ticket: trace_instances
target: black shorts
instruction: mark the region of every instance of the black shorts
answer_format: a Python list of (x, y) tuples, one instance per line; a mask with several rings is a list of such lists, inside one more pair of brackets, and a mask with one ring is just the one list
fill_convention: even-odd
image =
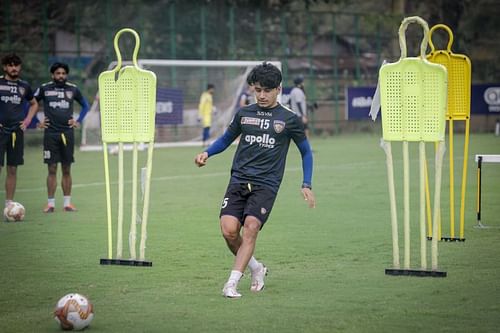
[(44, 134), (44, 149), (43, 153), (44, 163), (49, 164), (55, 164), (59, 162), (62, 164), (70, 164), (74, 162), (74, 135), (73, 131), (62, 132), (57, 132), (55, 133), (46, 131)]
[(16, 166), (24, 164), (24, 133), (21, 129), (17, 129), (10, 133), (0, 132), (0, 166), (5, 166), (5, 153), (7, 156), (7, 166)]
[(229, 184), (221, 206), (220, 217), (224, 215), (230, 215), (236, 217), (242, 225), (247, 215), (254, 216), (262, 223), (261, 228), (267, 220), (273, 207), (276, 196), (277, 193), (273, 192), (270, 188), (260, 185), (253, 185), (246, 183), (242, 183), (240, 184)]

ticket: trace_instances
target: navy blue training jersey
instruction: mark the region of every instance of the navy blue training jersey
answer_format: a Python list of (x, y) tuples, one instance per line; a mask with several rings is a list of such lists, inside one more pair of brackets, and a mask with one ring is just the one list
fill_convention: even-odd
[(290, 110), (280, 104), (270, 109), (264, 109), (255, 104), (238, 109), (227, 131), (233, 140), (241, 134), (240, 142), (234, 157), (231, 173), (231, 183), (249, 183), (267, 186), (277, 192), (282, 181), (290, 140), (298, 144), (306, 139), (302, 121)]
[(29, 84), (22, 80), (7, 80), (4, 76), (0, 76), (0, 124), (3, 126), (4, 130), (13, 130), (20, 127), (20, 122), (24, 120), (25, 116), (24, 111), (24, 104), (32, 100), (33, 98), (33, 93)]
[(71, 129), (67, 122), (73, 117), (73, 101), (76, 100), (83, 106), (83, 97), (77, 86), (71, 83), (67, 82), (62, 85), (52, 81), (44, 84), (35, 91), (35, 97), (38, 101), (43, 100), (44, 111), (45, 117), (49, 118), (49, 125), (46, 131), (53, 132), (59, 132)]

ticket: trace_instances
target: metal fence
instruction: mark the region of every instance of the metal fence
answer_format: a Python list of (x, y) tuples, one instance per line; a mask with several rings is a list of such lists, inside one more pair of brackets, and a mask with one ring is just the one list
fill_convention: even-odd
[[(306, 90), (309, 102), (318, 103), (327, 109), (328, 116), (322, 120), (336, 124), (343, 118), (344, 87), (349, 86), (375, 85), (378, 75), (378, 69), (383, 59), (394, 61), (399, 57), (397, 30), (402, 18), (380, 13), (358, 13), (306, 10), (289, 10), (285, 8), (238, 6), (225, 1), (113, 0), (76, 0), (65, 2), (54, 0), (38, 1), (16, 0), (3, 0), (0, 13), (4, 19), (0, 29), (0, 53), (15, 52), (23, 57), (23, 77), (35, 86), (50, 79), (48, 68), (53, 61), (65, 61), (71, 65), (70, 79), (79, 85), (91, 100), (97, 89), (97, 77), (115, 57), (112, 44), (114, 35), (122, 27), (131, 27), (140, 33), (141, 41), (140, 58), (178, 59), (241, 60), (280, 60), (283, 65), (284, 86), (291, 86), (295, 75), (305, 76)], [(408, 34), (409, 53), (417, 54), (421, 31), (409, 29)], [(125, 40), (124, 44), (134, 42)]]

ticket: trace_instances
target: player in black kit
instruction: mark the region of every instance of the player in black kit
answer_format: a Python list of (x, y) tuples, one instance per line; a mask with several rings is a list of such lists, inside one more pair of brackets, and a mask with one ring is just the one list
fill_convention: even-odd
[[(43, 106), (45, 118), (41, 126), (45, 129), (44, 134), (44, 146), (43, 155), (44, 161), (48, 166), (47, 186), (48, 198), (48, 202), (44, 212), (51, 213), (55, 211), (55, 193), (57, 185), (57, 163), (61, 163), (62, 175), (63, 207), (64, 211), (73, 212), (77, 210), (71, 203), (71, 192), (72, 186), (71, 165), (74, 161), (74, 128), (78, 127), (88, 111), (89, 107), (87, 102), (76, 85), (67, 81), (67, 76), (69, 73), (69, 68), (67, 64), (56, 62), (51, 66), (50, 71), (52, 75), (52, 81), (44, 84), (35, 91), (35, 98), (39, 101), (43, 100)], [(75, 99), (81, 106), (81, 110), (78, 119), (73, 119), (73, 103)]]
[[(195, 163), (200, 167), (205, 165), (209, 157), (223, 151), (241, 134), (240, 140), (233, 161), (230, 181), (222, 203), (220, 218), (221, 231), (229, 248), (236, 257), (230, 276), (222, 291), (224, 297), (237, 298), (242, 296), (237, 290), (237, 285), (248, 265), (251, 273), (251, 291), (258, 292), (264, 288), (264, 278), (268, 273), (267, 267), (253, 257), (257, 236), (270, 215), (283, 175), (290, 141), (293, 140), (301, 153), (303, 170), (302, 193), (310, 208), (316, 207), (311, 185), (313, 164), (312, 152), (304, 131), (304, 127), (299, 117), (290, 110), (278, 103), (277, 99), (281, 89), (281, 72), (277, 67), (265, 62), (253, 69), (247, 78), (247, 84), (254, 86), (256, 103), (239, 109), (225, 133), (203, 152), (196, 156)], [(243, 227), (243, 234), (239, 233)]]
[[(4, 166), (6, 154), (7, 160), (7, 174), (5, 184), (5, 190), (6, 194), (5, 201), (6, 206), (13, 200), (15, 192), (17, 180), (17, 165), (24, 165), (24, 130), (27, 128), (38, 109), (38, 104), (35, 99), (31, 88), (28, 83), (19, 78), (21, 70), (22, 60), (15, 54), (9, 54), (2, 58), (2, 63), (4, 75), (0, 77), (0, 170)], [(25, 103), (29, 103), (29, 109), (26, 118), (24, 115), (24, 107)]]

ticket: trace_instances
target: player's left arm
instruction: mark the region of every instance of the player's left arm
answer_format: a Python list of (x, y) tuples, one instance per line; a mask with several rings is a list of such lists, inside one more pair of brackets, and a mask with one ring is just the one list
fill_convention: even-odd
[(309, 143), (306, 138), (299, 143), (297, 145), (302, 157), (303, 181), (301, 191), (305, 201), (307, 201), (309, 208), (315, 208), (315, 197), (312, 191), (312, 185), (313, 163), (313, 157), (312, 150)]
[(70, 119), (69, 123), (70, 127), (77, 128), (78, 128), (81, 123), (85, 117), (89, 110), (89, 106), (88, 102), (84, 96), (83, 96), (79, 90), (78, 89), (75, 98), (75, 100), (80, 104), (81, 108), (78, 119), (76, 121), (72, 119)]

